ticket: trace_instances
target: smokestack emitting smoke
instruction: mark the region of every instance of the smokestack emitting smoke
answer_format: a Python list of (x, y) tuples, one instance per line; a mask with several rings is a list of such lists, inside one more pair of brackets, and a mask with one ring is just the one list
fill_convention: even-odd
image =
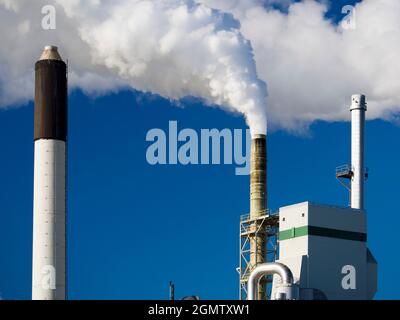
[[(266, 135), (258, 134), (253, 136), (251, 151), (250, 187), (250, 218), (255, 219), (266, 214), (267, 204), (267, 142)], [(255, 232), (258, 230), (257, 234), (250, 237), (250, 268), (251, 270), (261, 263), (265, 262), (266, 254), (267, 237), (264, 230), (260, 226), (261, 221), (257, 221), (252, 226), (252, 231)], [(258, 300), (266, 300), (266, 294), (265, 279), (262, 279), (258, 288)]]
[(259, 215), (263, 215), (267, 207), (266, 190), (266, 176), (267, 154), (266, 135), (261, 134), (253, 135), (251, 150), (251, 169), (250, 173), (251, 185), (251, 191), (250, 210), (251, 214), (255, 217)]
[(352, 117), (351, 128), (351, 163), (353, 175), (351, 181), (351, 207), (357, 209), (364, 209), (364, 184), (365, 176), (364, 153), (365, 127), (365, 114), (367, 109), (365, 95), (352, 95), (352, 103), (350, 108)]
[(67, 131), (67, 66), (62, 60), (56, 47), (46, 46), (42, 55), (35, 65), (35, 120), (34, 127), (35, 155), (34, 178), (33, 247), (32, 285), (32, 300), (65, 300), (66, 274), (66, 153)]

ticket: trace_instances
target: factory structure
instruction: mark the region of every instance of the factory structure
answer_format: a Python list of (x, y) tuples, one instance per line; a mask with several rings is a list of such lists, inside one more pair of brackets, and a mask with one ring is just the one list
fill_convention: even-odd
[[(283, 207), (274, 213), (267, 208), (267, 136), (262, 134), (252, 136), (250, 182), (250, 214), (242, 216), (240, 220), (240, 237), (239, 294), (241, 300), (270, 300), (372, 299), (377, 291), (377, 263), (367, 245), (367, 216), (364, 204), (364, 182), (366, 178), (366, 170), (364, 162), (364, 141), (366, 102), (365, 95), (353, 95), (350, 109), (352, 117), (352, 141), (351, 164), (337, 168), (336, 176), (350, 190), (351, 206), (346, 208), (305, 202)], [(32, 300), (62, 300), (66, 298), (66, 205), (68, 109), (67, 66), (54, 46), (47, 46), (35, 66), (35, 141), (33, 235)], [(171, 297), (175, 296), (172, 288)]]
[[(367, 108), (365, 95), (353, 95), (351, 103), (351, 165), (337, 167), (336, 176), (350, 191), (350, 207), (342, 207), (305, 202), (282, 207), (276, 212), (267, 211), (266, 172), (266, 137), (254, 136), (253, 140), (250, 185), (250, 215), (241, 216), (240, 227), (240, 238), (239, 293), (240, 299), (258, 300), (277, 299), (289, 300), (293, 299), (306, 300), (362, 300), (373, 299), (377, 289), (377, 262), (367, 246), (367, 216), (364, 204), (364, 182), (368, 175), (364, 164), (365, 116)], [(349, 180), (348, 185), (343, 180)]]

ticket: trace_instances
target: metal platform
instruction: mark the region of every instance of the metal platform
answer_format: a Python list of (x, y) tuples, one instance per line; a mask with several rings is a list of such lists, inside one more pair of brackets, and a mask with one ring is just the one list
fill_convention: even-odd
[(350, 165), (346, 164), (347, 165), (343, 165), (336, 168), (336, 178), (339, 179), (341, 178), (346, 179), (351, 179), (353, 175), (353, 172)]
[[(350, 207), (351, 197), (351, 181), (353, 178), (354, 174), (351, 165), (348, 164), (337, 167), (335, 173), (336, 178), (340, 183), (342, 185), (348, 190), (349, 194), (349, 205)], [(364, 178), (366, 180), (367, 180), (369, 176), (369, 169), (365, 167)]]
[[(240, 217), (240, 257), (239, 266), (237, 270), (239, 274), (239, 300), (247, 300), (247, 284), (250, 273), (255, 267), (250, 265), (250, 239), (257, 239), (257, 235), (265, 235), (267, 238), (267, 244), (265, 261), (272, 262), (277, 259), (278, 250), (277, 237), (278, 239), (279, 212), (272, 213), (268, 209), (260, 214), (257, 218), (251, 218), (249, 214)], [(267, 279), (267, 286), (271, 283), (271, 279)]]

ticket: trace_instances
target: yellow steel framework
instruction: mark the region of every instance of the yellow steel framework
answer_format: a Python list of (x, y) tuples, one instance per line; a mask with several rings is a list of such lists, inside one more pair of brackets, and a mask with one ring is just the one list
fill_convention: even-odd
[[(272, 213), (268, 210), (264, 210), (259, 216), (252, 218), (249, 214), (241, 216), (240, 221), (240, 258), (238, 271), (240, 276), (239, 283), (239, 300), (247, 300), (247, 284), (250, 273), (259, 263), (268, 262), (272, 262), (277, 259), (278, 249), (277, 239), (278, 235), (279, 213)], [(251, 261), (250, 257), (254, 255), (251, 248), (258, 248), (257, 243), (258, 239), (266, 237), (265, 241), (261, 241), (266, 244), (265, 253), (266, 257), (258, 258), (262, 261), (258, 261), (254, 264), (249, 262)], [(271, 279), (267, 279), (267, 283), (271, 283)], [(255, 242), (254, 246), (250, 245)]]

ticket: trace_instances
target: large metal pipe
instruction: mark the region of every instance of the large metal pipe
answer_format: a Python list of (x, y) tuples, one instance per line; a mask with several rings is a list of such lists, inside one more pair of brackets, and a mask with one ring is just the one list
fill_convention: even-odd
[[(265, 276), (277, 274), (281, 277), (282, 283), (280, 287), (281, 289), (284, 288), (285, 290), (280, 292), (280, 294), (285, 294), (282, 298), (286, 300), (290, 300), (294, 298), (293, 291), (293, 286), (294, 282), (293, 279), (293, 275), (290, 269), (285, 265), (281, 263), (265, 263), (257, 266), (251, 273), (248, 282), (248, 300), (253, 300), (257, 299), (257, 293), (259, 285), (260, 279)], [(262, 300), (259, 296), (257, 300)]]
[(40, 58), (35, 65), (35, 108), (34, 139), (35, 143), (34, 188), (33, 237), (32, 287), (32, 300), (64, 300), (66, 293), (66, 163), (67, 123), (67, 66), (62, 60), (56, 47), (46, 46)]
[[(255, 134), (252, 139), (251, 156), (250, 185), (250, 218), (255, 220), (254, 224), (252, 226), (252, 230), (253, 234), (250, 238), (250, 270), (254, 269), (259, 264), (265, 262), (266, 256), (267, 235), (260, 225), (260, 221), (256, 220), (260, 216), (265, 215), (267, 207), (267, 168), (267, 144), (266, 135), (260, 134)], [(262, 299), (266, 298), (265, 280), (263, 279), (258, 289), (258, 296)]]
[(365, 175), (364, 156), (365, 124), (366, 100), (364, 95), (352, 95), (352, 103), (350, 108), (352, 116), (351, 135), (351, 155), (352, 169), (351, 192), (351, 207), (357, 209), (364, 209), (364, 185)]

